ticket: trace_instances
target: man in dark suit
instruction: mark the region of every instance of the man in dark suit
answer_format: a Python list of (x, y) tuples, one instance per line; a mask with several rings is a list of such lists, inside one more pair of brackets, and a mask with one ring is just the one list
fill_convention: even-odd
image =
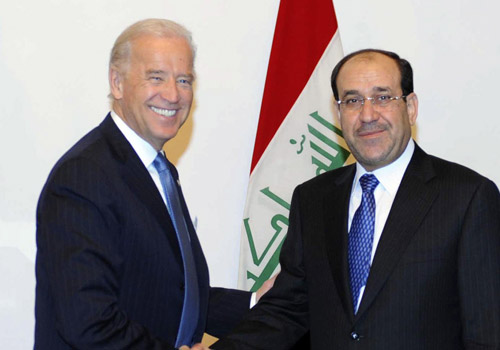
[(311, 349), (418, 350), (500, 349), (500, 193), (493, 182), (469, 169), (427, 154), (411, 139), (411, 127), (417, 119), (418, 101), (413, 89), (412, 69), (409, 63), (394, 53), (377, 50), (362, 50), (345, 57), (335, 68), (332, 75), (332, 88), (337, 101), (344, 138), (358, 163), (321, 175), (297, 187), (292, 200), (289, 231), (280, 255), (281, 271), (273, 288), (230, 335), (214, 345), (212, 349), (288, 349), (303, 334), (309, 331)]
[[(60, 159), (50, 174), (41, 194), (37, 211), (36, 308), (35, 349), (172, 349), (200, 341), (204, 332), (219, 336), (228, 331), (250, 307), (250, 292), (209, 287), (208, 268), (178, 183), (178, 176), (174, 166), (167, 161), (161, 150), (165, 142), (173, 138), (188, 116), (193, 98), (194, 50), (190, 34), (185, 28), (171, 21), (150, 19), (139, 22), (126, 29), (117, 39), (111, 53), (109, 75), (112, 103), (112, 111), (101, 124), (85, 136)], [(170, 178), (172, 187), (165, 184)]]

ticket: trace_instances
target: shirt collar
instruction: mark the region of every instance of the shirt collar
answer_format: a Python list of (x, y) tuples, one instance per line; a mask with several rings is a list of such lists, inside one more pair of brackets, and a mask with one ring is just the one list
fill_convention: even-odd
[(143, 139), (133, 130), (112, 110), (111, 112), (111, 116), (116, 125), (125, 137), (139, 157), (146, 168), (150, 166), (156, 157), (158, 153), (148, 142)]
[[(386, 166), (375, 170), (371, 173), (375, 175), (380, 183), (391, 195), (395, 196), (411, 158), (414, 152), (415, 146), (414, 140), (410, 138), (406, 148), (399, 158)], [(356, 174), (354, 182), (354, 186), (357, 186), (359, 182), (359, 178), (366, 173), (369, 173), (358, 163), (356, 163)]]

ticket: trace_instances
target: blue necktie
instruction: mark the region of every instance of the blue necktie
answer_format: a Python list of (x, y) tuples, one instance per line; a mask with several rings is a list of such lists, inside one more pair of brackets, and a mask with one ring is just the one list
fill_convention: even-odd
[(162, 152), (159, 152), (153, 163), (159, 174), (160, 179), (166, 199), (167, 207), (169, 213), (177, 235), (183, 260), (185, 280), (184, 301), (180, 324), (175, 347), (183, 345), (192, 346), (194, 333), (199, 320), (199, 294), (197, 273), (190, 241), (189, 233), (183, 213), (176, 183), (169, 168), (165, 157)]
[(375, 222), (375, 201), (373, 193), (379, 182), (375, 176), (371, 174), (365, 174), (359, 179), (362, 189), (362, 198), (361, 203), (355, 213), (349, 234), (348, 251), (348, 258), (350, 278), (350, 285), (354, 311), (355, 315), (357, 312), (357, 306), (361, 288), (366, 285), (369, 274)]

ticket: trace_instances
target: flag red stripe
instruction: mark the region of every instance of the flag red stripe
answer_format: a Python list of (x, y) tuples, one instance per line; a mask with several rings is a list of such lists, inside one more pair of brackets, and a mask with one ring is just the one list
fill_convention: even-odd
[(281, 0), (279, 8), (276, 26), (269, 63), (260, 115), (251, 167), (252, 171), (283, 121), (305, 86), (318, 62), (337, 29), (337, 23), (332, 0)]

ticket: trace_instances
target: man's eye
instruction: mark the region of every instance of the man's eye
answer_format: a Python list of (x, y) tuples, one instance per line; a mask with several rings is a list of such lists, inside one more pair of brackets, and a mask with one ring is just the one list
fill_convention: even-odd
[(379, 95), (374, 98), (378, 101), (388, 101), (392, 98), (391, 97), (390, 95)]
[(346, 99), (345, 102), (346, 105), (350, 105), (359, 103), (360, 99), (358, 98), (348, 98), (350, 99)]
[(191, 85), (191, 81), (188, 79), (187, 79), (181, 78), (183, 79), (178, 79), (178, 83), (187, 85)]
[(158, 82), (162, 81), (162, 78), (157, 76), (153, 76), (149, 78), (151, 79), (149, 80), (155, 81), (153, 82)]

